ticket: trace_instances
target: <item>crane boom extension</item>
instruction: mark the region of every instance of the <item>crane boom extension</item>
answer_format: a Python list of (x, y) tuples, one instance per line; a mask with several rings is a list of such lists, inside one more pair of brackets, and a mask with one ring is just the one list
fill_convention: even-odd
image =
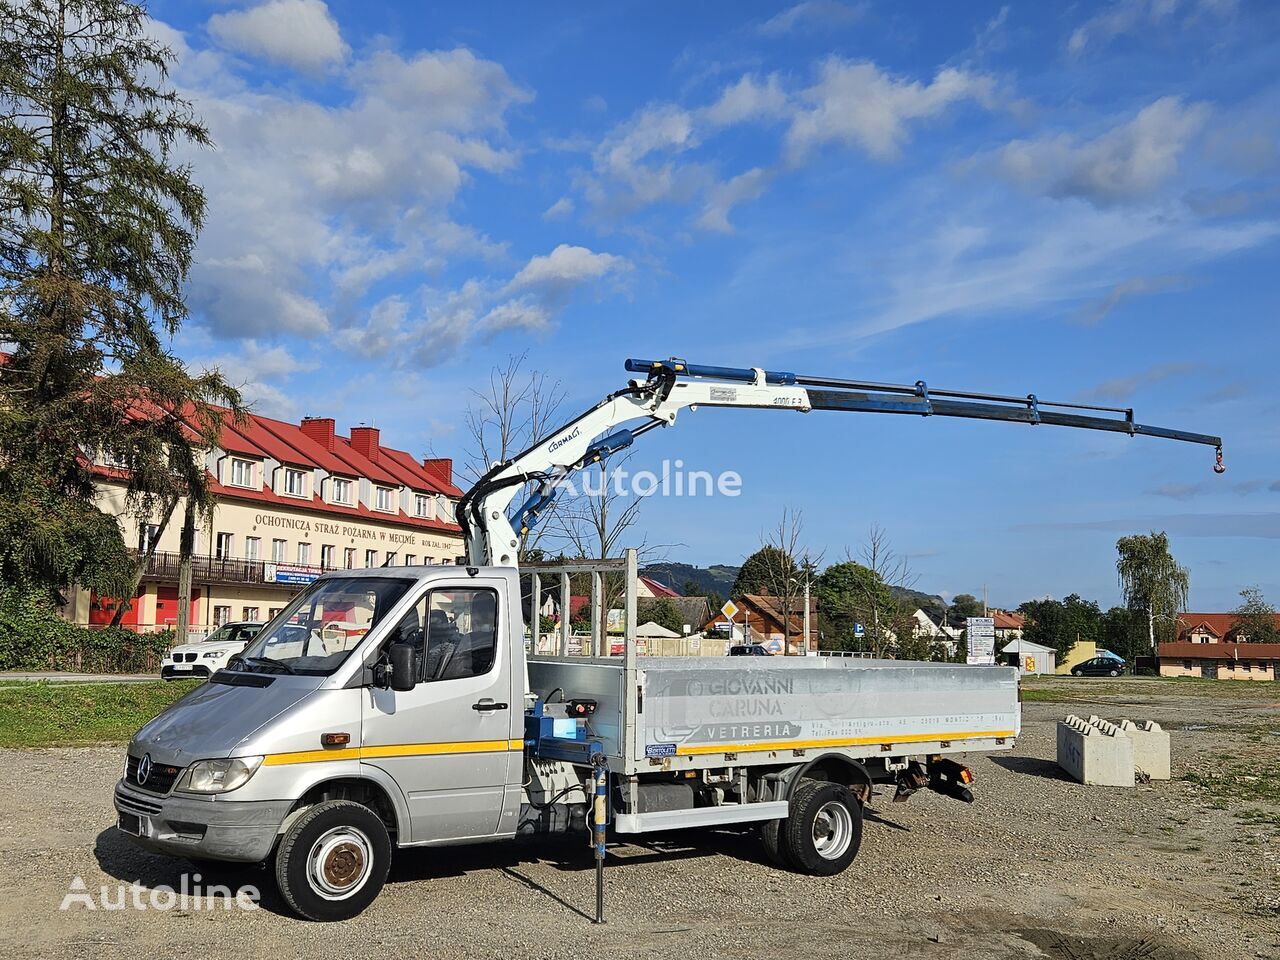
[[(911, 385), (835, 379), (764, 370), (695, 365), (674, 358), (662, 361), (627, 359), (626, 370), (648, 375), (645, 380), (635, 380), (513, 458), (493, 466), (460, 501), (458, 515), (465, 536), (468, 564), (517, 566), (519, 535), (533, 526), (553, 503), (563, 480), (571, 473), (604, 459), (655, 427), (673, 425), (680, 409), (708, 406), (810, 411), (821, 410), (940, 416), (1062, 426), (1148, 436), (1214, 446), (1218, 452), (1214, 472), (1224, 472), (1220, 437), (1135, 423), (1132, 409), (1039, 400), (1034, 394), (1021, 397), (929, 388), (923, 380)], [(533, 492), (511, 518), (507, 515), (508, 506), (525, 483), (534, 483)], [(630, 429), (623, 426), (638, 419), (642, 422)]]

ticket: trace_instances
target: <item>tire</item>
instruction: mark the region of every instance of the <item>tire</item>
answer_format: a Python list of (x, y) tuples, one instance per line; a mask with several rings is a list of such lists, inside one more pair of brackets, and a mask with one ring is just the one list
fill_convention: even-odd
[(280, 840), (275, 857), (276, 883), (283, 898), (292, 910), (306, 919), (325, 922), (349, 919), (363, 912), (376, 897), (384, 885), (390, 865), (391, 845), (386, 826), (378, 815), (364, 805), (344, 800), (330, 800), (312, 807), (296, 820)]
[(863, 822), (862, 807), (855, 795), (844, 785), (829, 782), (807, 781), (800, 784), (790, 799), (790, 813), (782, 826), (783, 850), (793, 870), (815, 876), (830, 876), (843, 872), (856, 857), (861, 843)]
[(776, 866), (783, 869), (794, 869), (787, 856), (783, 841), (783, 831), (785, 819), (763, 821), (760, 830), (762, 842), (769, 860)]
[(1110, 671), (1109, 676), (1115, 678), (1119, 676), (1120, 674), (1118, 670), (1114, 669)]
[(1083, 676), (1083, 673), (1079, 670), (1072, 670), (1072, 676), (1078, 678)]

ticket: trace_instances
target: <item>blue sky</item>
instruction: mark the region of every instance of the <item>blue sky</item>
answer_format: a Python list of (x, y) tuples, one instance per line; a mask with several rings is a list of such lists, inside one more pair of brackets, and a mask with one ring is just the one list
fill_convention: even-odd
[(208, 123), (218, 148), (189, 156), (210, 200), (189, 294), (194, 315), (175, 345), (194, 364), (218, 363), (271, 415), (377, 423), (389, 444), (464, 458), (468, 393), (512, 353), (561, 382), (567, 416), (624, 382), (623, 358), (653, 356), (862, 379), (890, 380), (1135, 407), (1140, 421), (1224, 435), (1229, 473), (1215, 478), (1209, 448), (1049, 428), (837, 414), (701, 411), (638, 444), (633, 469), (680, 457), (689, 469), (736, 469), (744, 480), (739, 498), (650, 499), (637, 529), (691, 563), (739, 562), (787, 507), (803, 511), (806, 544), (832, 562), (857, 549), (871, 523), (882, 525), (931, 593), (990, 592), (993, 604), (1074, 592), (1115, 603), (1114, 540), (1127, 532), (1164, 528), (1191, 574), (1193, 609), (1231, 608), (1241, 587), (1255, 583), (1280, 603), (1280, 411), (1275, 380), (1280, 275), (1280, 7), (1243, 0), (1130, 0), (1101, 4), (798, 3), (430, 4), (272, 0), (264, 4), (154, 2), (154, 29), (180, 56), (172, 78)]

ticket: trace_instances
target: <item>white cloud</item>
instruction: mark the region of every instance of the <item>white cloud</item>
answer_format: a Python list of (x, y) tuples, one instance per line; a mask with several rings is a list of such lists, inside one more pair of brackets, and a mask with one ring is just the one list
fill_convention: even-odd
[(998, 169), (1005, 177), (1022, 186), (1054, 197), (1080, 197), (1100, 205), (1121, 203), (1149, 196), (1177, 171), (1179, 158), (1192, 138), (1202, 129), (1210, 111), (1205, 104), (1186, 104), (1178, 97), (1163, 97), (1143, 109), (1133, 119), (1091, 140), (1081, 142), (1069, 134), (1011, 142), (998, 152)]
[(729, 126), (746, 121), (778, 118), (787, 114), (789, 105), (786, 93), (782, 90), (778, 75), (771, 75), (762, 83), (750, 75), (744, 75), (737, 83), (725, 88), (716, 102), (702, 111), (701, 116), (710, 124), (717, 127)]
[(532, 287), (555, 288), (573, 287), (589, 280), (593, 280), (627, 269), (629, 265), (625, 258), (605, 253), (596, 253), (585, 247), (560, 244), (549, 254), (532, 257), (510, 282), (509, 288), (513, 290)]
[(195, 102), (218, 148), (184, 151), (208, 197), (207, 219), (197, 247), (189, 297), (194, 314), (214, 336), (262, 335), (273, 332), (318, 335), (346, 324), (362, 296), (395, 278), (436, 273), (459, 257), (495, 259), (503, 249), (475, 229), (452, 221), (448, 208), (472, 176), (510, 171), (520, 159), (505, 133), (504, 118), (512, 106), (530, 101), (532, 95), (511, 80), (502, 67), (467, 50), (425, 51), (407, 57), (382, 49), (336, 75), (326, 103), (284, 90), (248, 88), (236, 72), (234, 61), (215, 51), (193, 51), (177, 31), (156, 24), (181, 56), (173, 76), (182, 94)]
[(787, 134), (787, 149), (792, 162), (801, 162), (816, 148), (833, 141), (860, 148), (876, 159), (893, 159), (909, 137), (909, 122), (935, 117), (954, 104), (968, 99), (990, 106), (995, 88), (992, 78), (949, 67), (940, 70), (930, 84), (890, 76), (871, 62), (850, 62), (834, 56), (823, 63), (818, 82), (800, 94), (799, 99), (808, 105), (798, 111)]
[(564, 218), (570, 216), (574, 211), (575, 205), (572, 199), (566, 196), (560, 198), (543, 212), (542, 218), (547, 221)]
[(1140, 388), (1195, 372), (1199, 369), (1197, 364), (1185, 362), (1177, 362), (1154, 365), (1131, 375), (1111, 379), (1081, 393), (1080, 399), (1090, 402), (1122, 402), (1132, 397)]
[(730, 212), (737, 204), (759, 198), (763, 193), (771, 176), (770, 172), (760, 168), (754, 168), (713, 187), (708, 191), (703, 209), (695, 224), (703, 229), (730, 234), (734, 229), (728, 218)]
[(829, 0), (803, 0), (768, 19), (758, 27), (758, 32), (764, 36), (777, 37), (805, 29), (836, 28), (849, 25), (861, 18), (866, 12), (866, 4), (847, 4)]
[(533, 256), (509, 282), (501, 283), (473, 278), (455, 290), (444, 292), (425, 287), (418, 292), (417, 306), (401, 295), (389, 296), (374, 307), (364, 324), (339, 331), (336, 338), (340, 345), (363, 356), (388, 359), (393, 364), (437, 365), (475, 339), (483, 340), (506, 333), (541, 334), (553, 328), (557, 315), (576, 290), (631, 269), (626, 258), (561, 243), (548, 255)]
[(1237, 0), (1196, 0), (1190, 3), (1181, 3), (1177, 0), (1116, 0), (1072, 31), (1067, 42), (1067, 52), (1074, 57), (1080, 57), (1089, 51), (1103, 48), (1122, 35), (1137, 34), (1174, 23), (1184, 26), (1193, 25), (1203, 13), (1220, 17), (1229, 17), (1235, 13)]
[(207, 25), (210, 34), (228, 48), (247, 55), (279, 62), (301, 70), (316, 71), (346, 58), (349, 51), (341, 36), (337, 23), (322, 0), (269, 0), (246, 10), (232, 11), (212, 16)]
[(244, 397), (256, 412), (287, 419), (296, 416), (298, 407), (295, 399), (277, 385), (265, 381), (278, 381), (294, 374), (315, 369), (316, 363), (299, 359), (296, 352), (280, 346), (265, 346), (252, 337), (241, 342), (235, 353), (225, 353), (195, 361), (193, 366), (200, 370), (217, 368), (229, 382), (239, 387)]

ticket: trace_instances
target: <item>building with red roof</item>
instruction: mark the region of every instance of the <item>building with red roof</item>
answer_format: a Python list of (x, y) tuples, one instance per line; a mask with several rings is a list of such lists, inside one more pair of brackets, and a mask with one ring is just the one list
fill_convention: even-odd
[[(1201, 613), (1187, 612), (1179, 615), (1177, 638), (1174, 642), (1158, 644), (1159, 671), (1162, 676), (1188, 676), (1221, 679), (1274, 680), (1280, 676), (1280, 644), (1253, 641), (1240, 627), (1234, 613)], [(1275, 614), (1275, 624), (1280, 629), (1280, 614)]]
[[(197, 530), (190, 623), (195, 631), (207, 631), (226, 621), (264, 621), (279, 611), (298, 588), (328, 570), (389, 565), (452, 564), (464, 549), (454, 511), (462, 492), (454, 481), (451, 459), (415, 457), (406, 451), (384, 445), (377, 427), (357, 425), (341, 436), (332, 417), (305, 417), (297, 424), (251, 413), (241, 420), (224, 421), (217, 446), (206, 452), (206, 466), (217, 505)], [(144, 632), (176, 626), (181, 505), (167, 522), (158, 514), (141, 523), (126, 506), (121, 472), (104, 461), (95, 465), (101, 507), (118, 516), (127, 541), (149, 557), (138, 593), (129, 599), (121, 623)], [(120, 601), (81, 593), (69, 602), (67, 614), (77, 622), (93, 625), (110, 623)]]

